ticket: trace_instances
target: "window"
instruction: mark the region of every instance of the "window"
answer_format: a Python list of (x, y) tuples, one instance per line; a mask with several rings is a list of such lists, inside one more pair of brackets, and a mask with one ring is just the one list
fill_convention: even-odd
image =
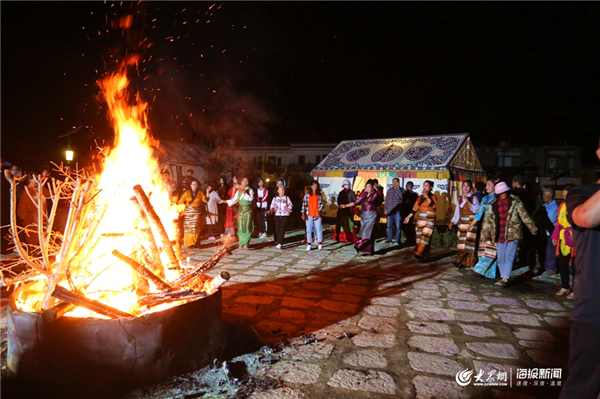
[(281, 166), (282, 164), (282, 159), (281, 157), (277, 157), (277, 166)]
[(317, 155), (316, 158), (316, 164), (319, 164), (321, 160), (321, 156), (319, 155)]
[(275, 165), (276, 161), (276, 157), (274, 156), (269, 156), (268, 159), (268, 163), (272, 165)]
[(301, 165), (305, 165), (305, 156), (303, 155), (299, 155), (298, 158), (298, 164)]

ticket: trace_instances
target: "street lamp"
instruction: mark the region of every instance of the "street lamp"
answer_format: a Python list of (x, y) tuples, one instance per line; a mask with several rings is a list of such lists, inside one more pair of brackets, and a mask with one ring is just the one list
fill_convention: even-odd
[(74, 152), (75, 151), (70, 150), (66, 150), (66, 161), (71, 161), (73, 160)]

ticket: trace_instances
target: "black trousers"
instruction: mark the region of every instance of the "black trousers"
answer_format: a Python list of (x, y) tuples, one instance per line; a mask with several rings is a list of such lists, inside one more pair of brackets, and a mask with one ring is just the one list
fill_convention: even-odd
[(402, 215), (401, 223), (401, 227), (406, 238), (406, 244), (411, 245), (417, 244), (416, 243), (416, 233), (415, 226), (413, 222), (415, 217), (411, 217), (409, 222), (408, 224), (404, 224), (404, 219), (405, 219), (407, 215)]
[[(569, 289), (570, 287), (570, 282), (569, 263), (571, 258), (570, 255), (565, 256), (559, 253), (557, 260), (557, 265), (561, 278), (561, 282), (562, 288)], [(573, 266), (574, 268), (574, 261)]]
[[(519, 260), (518, 265), (519, 268), (527, 266), (531, 268), (536, 268), (536, 255), (540, 246), (538, 242), (537, 236), (534, 236), (527, 228), (523, 228), (523, 239), (519, 242), (518, 255)], [(542, 254), (540, 250), (540, 260), (541, 268), (545, 267), (544, 266), (545, 254), (545, 246)]]
[(571, 326), (570, 337), (570, 356), (568, 366), (569, 375), (561, 391), (560, 399), (596, 399), (600, 393), (600, 338), (600, 326), (585, 323), (573, 322)]
[(276, 216), (274, 217), (275, 223), (275, 237), (274, 237), (276, 244), (280, 244), (283, 245), (284, 238), (289, 216)]
[(267, 228), (267, 218), (266, 209), (257, 209), (256, 214), (259, 233), (265, 233)]

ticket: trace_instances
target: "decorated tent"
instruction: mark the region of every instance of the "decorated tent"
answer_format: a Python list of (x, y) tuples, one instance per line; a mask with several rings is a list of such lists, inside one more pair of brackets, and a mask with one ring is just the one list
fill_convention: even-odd
[(485, 180), (485, 175), (468, 133), (380, 139), (350, 140), (343, 141), (313, 169), (312, 174), (319, 182), (328, 199), (326, 207), (326, 216), (335, 217), (337, 210), (335, 199), (342, 188), (343, 179), (350, 180), (355, 191), (361, 191), (368, 179), (377, 178), (386, 189), (392, 186), (392, 179), (396, 177), (400, 179), (401, 186), (405, 187), (406, 182), (412, 181), (416, 192), (421, 194), (423, 182), (430, 179), (435, 183), (434, 191), (439, 201), (436, 216), (436, 224), (448, 224), (456, 205), (461, 182), (468, 179), (474, 182)]

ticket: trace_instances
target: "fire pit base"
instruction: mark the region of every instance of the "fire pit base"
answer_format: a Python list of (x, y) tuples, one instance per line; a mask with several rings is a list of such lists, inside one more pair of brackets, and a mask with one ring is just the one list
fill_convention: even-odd
[(159, 380), (200, 368), (212, 362), (222, 349), (222, 326), (221, 321), (222, 297), (220, 289), (213, 295), (173, 308), (132, 319), (117, 319), (109, 320), (85, 318), (63, 317), (51, 323), (45, 323), (39, 313), (30, 313), (16, 310), (11, 298), (8, 315), (8, 367), (21, 380), (30, 380), (47, 387), (75, 385), (106, 388), (112, 386), (118, 389)]

